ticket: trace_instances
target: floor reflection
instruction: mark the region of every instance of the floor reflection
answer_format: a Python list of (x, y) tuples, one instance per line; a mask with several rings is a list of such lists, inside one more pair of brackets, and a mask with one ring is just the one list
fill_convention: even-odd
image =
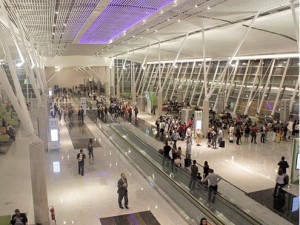
[(283, 194), (277, 197), (273, 196), (274, 189), (272, 188), (255, 192), (248, 193), (247, 195), (256, 201), (272, 210), (273, 211), (291, 222), (295, 224), (299, 224), (299, 196), (296, 196), (289, 193), (283, 190)]

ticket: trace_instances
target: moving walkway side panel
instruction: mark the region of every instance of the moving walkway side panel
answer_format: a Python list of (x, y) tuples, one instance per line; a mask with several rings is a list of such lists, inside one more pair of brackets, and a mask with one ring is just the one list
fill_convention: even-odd
[[(172, 184), (172, 190), (164, 188), (165, 184), (161, 184), (157, 183), (157, 185), (165, 191), (174, 202), (177, 198), (180, 201), (176, 204), (181, 204), (181, 199), (178, 198), (178, 196), (182, 195), (197, 207), (199, 211), (209, 212), (218, 218), (222, 223), (227, 224), (241, 224), (245, 225), (249, 224), (261, 224), (241, 210), (224, 199), (219, 195), (216, 197), (218, 201), (214, 204), (207, 204), (211, 209), (211, 211), (206, 208), (202, 203), (208, 203), (203, 199), (206, 199), (208, 194), (207, 189), (201, 186), (200, 189), (191, 194), (185, 189), (189, 181), (189, 175), (183, 170), (179, 169), (176, 174), (177, 180), (174, 180), (174, 175), (169, 167), (162, 166), (162, 157), (157, 151), (153, 151), (150, 146), (146, 144), (136, 137), (136, 135), (123, 128), (120, 124), (111, 124), (110, 127), (123, 139), (123, 143), (119, 146), (124, 146), (130, 144), (131, 148), (131, 153), (139, 153), (140, 157), (143, 157), (149, 167), (156, 171), (156, 174), (161, 174), (161, 176), (165, 176), (168, 183)], [(134, 161), (135, 163), (139, 164), (143, 170), (145, 168), (145, 164), (140, 162), (142, 160)], [(186, 208), (186, 204), (179, 206), (183, 209), (187, 209), (190, 211), (190, 208)], [(173, 190), (177, 190), (179, 195), (175, 195)], [(199, 202), (197, 199), (198, 197), (200, 200)], [(185, 212), (188, 214), (189, 212)]]
[(157, 189), (162, 191), (172, 202), (176, 209), (180, 209), (179, 212), (187, 221), (190, 224), (197, 225), (202, 217), (206, 217), (215, 224), (219, 225), (226, 224), (234, 224), (229, 221), (224, 222), (219, 219), (181, 188), (180, 186), (174, 185), (174, 182), (163, 172), (155, 166), (154, 166), (149, 157), (145, 157), (142, 150), (137, 150), (134, 146), (129, 143), (125, 136), (121, 136), (115, 132), (115, 129), (111, 129), (112, 124), (100, 126), (102, 131), (125, 157), (133, 165), (146, 177), (153, 187)]

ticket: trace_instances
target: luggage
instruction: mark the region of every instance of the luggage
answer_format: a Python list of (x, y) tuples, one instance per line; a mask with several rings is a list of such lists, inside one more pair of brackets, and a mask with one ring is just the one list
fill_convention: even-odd
[(225, 141), (223, 141), (225, 140), (221, 141), (219, 146), (220, 148), (224, 148), (225, 146)]
[(289, 177), (286, 173), (285, 175), (284, 180), (284, 186), (289, 184)]
[(233, 143), (234, 139), (234, 137), (232, 133), (229, 133), (229, 142), (232, 143)]
[(186, 167), (190, 167), (191, 165), (191, 159), (189, 158), (185, 158), (184, 162), (185, 166)]

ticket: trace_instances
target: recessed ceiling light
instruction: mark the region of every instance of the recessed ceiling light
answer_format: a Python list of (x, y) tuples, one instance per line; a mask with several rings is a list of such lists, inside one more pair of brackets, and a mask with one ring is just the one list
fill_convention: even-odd
[(182, 22), (180, 21), (182, 20), (177, 20), (178, 23)]
[(149, 30), (147, 27), (146, 31), (150, 31)]
[(55, 14), (59, 14), (58, 10), (57, 12), (56, 10)]
[(207, 7), (207, 10), (210, 10), (211, 8), (212, 7)]
[(168, 18), (167, 21), (170, 21), (170, 18)]
[(158, 32), (158, 30), (155, 30), (155, 32)]
[(164, 12), (165, 11), (161, 10), (160, 14), (163, 14)]
[(110, 42), (110, 45), (113, 41), (114, 40), (110, 40), (109, 44)]
[(53, 24), (53, 27), (57, 26), (55, 25), (57, 24)]
[(64, 23), (63, 26), (66, 26), (66, 23)]
[(135, 38), (135, 35), (134, 35), (131, 37)]
[(143, 22), (145, 23), (146, 21), (144, 18)]
[(140, 38), (142, 39), (144, 37), (141, 36)]
[(52, 35), (55, 35), (55, 33), (52, 33)]
[(195, 5), (195, 8), (199, 7), (197, 6), (199, 5)]

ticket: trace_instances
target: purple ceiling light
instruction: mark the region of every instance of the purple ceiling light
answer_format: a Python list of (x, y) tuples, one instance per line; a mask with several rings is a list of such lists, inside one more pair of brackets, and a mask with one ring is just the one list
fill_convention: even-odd
[(112, 0), (105, 10), (104, 10), (81, 38), (79, 41), (80, 44), (106, 44), (115, 38), (122, 34), (128, 29), (155, 13), (160, 9), (173, 2), (175, 0)]

